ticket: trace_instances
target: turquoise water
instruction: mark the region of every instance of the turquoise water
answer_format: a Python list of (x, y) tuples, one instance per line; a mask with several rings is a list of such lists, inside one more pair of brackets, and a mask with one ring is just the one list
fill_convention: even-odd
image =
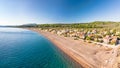
[(38, 34), (38, 33), (23, 29), (15, 28), (0, 28), (0, 68), (80, 68), (80, 66), (76, 63), (63, 53), (50, 42), (44, 37), (43, 36)]

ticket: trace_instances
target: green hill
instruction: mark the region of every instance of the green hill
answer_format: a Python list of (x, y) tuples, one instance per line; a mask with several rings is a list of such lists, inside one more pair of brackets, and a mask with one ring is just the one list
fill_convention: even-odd
[(114, 29), (120, 29), (120, 22), (110, 22), (98, 21), (94, 21), (96, 22), (84, 23), (80, 23), (66, 24), (41, 24), (37, 25), (37, 27), (44, 28), (101, 28)]

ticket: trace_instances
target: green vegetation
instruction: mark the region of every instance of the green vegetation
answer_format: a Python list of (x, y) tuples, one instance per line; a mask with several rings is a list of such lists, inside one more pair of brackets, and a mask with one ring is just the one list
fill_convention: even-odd
[[(101, 29), (101, 28), (105, 30), (108, 29), (106, 30), (110, 29), (108, 30), (113, 29), (117, 30), (120, 29), (120, 22), (110, 22), (98, 21), (94, 21), (96, 22), (85, 23), (81, 23), (67, 24), (27, 24), (19, 26), (17, 27), (33, 27), (45, 29), (50, 28), (56, 28), (60, 29), (65, 28), (79, 28), (77, 29), (81, 28), (86, 29), (90, 29), (94, 28)], [(115, 32), (115, 31), (114, 30), (114, 32)]]
[(97, 24), (89, 23), (81, 23), (77, 24), (41, 24), (36, 27), (45, 28), (103, 28), (100, 26), (95, 25)]
[(107, 22), (95, 21), (97, 22), (85, 23), (81, 23), (67, 24), (41, 24), (36, 27), (53, 27), (51, 28), (58, 27), (67, 27), (70, 28), (68, 27), (73, 28), (100, 28), (107, 27), (105, 28), (114, 27), (118, 26), (116, 27), (120, 26), (120, 22)]

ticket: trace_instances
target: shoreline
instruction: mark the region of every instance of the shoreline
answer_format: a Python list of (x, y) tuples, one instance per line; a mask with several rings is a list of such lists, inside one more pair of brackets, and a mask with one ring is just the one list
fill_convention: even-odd
[[(108, 48), (103, 46), (99, 46), (91, 43), (87, 44), (89, 43), (84, 42), (81, 40), (74, 40), (70, 38), (59, 36), (55, 34), (53, 34), (49, 32), (42, 31), (36, 28), (35, 29), (33, 28), (26, 28), (26, 29), (34, 31), (39, 33), (43, 35), (44, 36), (54, 44), (62, 51), (74, 60), (79, 64), (83, 66), (81, 67), (88, 68), (116, 68), (117, 64), (116, 66), (116, 58), (117, 60), (116, 56), (118, 51), (115, 49)], [(113, 61), (110, 61), (111, 60)]]
[[(81, 65), (77, 62), (70, 56), (58, 47), (48, 39), (53, 45), (60, 53), (60, 54), (64, 56), (64, 58), (68, 59), (71, 63), (75, 63), (74, 64), (74, 68), (83, 68), (82, 65)], [(71, 62), (71, 61), (72, 61), (73, 62)]]

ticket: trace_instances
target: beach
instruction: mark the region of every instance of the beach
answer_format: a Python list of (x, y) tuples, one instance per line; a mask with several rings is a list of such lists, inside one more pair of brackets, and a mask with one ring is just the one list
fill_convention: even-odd
[(43, 35), (44, 36), (54, 44), (56, 45), (54, 46), (56, 46), (66, 54), (69, 56), (78, 63), (84, 67), (82, 68), (120, 68), (117, 66), (119, 66), (118, 62), (120, 61), (116, 61), (119, 59), (119, 54), (118, 56), (119, 51), (118, 48), (120, 47), (111, 48), (106, 46), (98, 45), (94, 43), (89, 43), (85, 42), (82, 40), (74, 40), (71, 38), (67, 37), (59, 36), (56, 34), (55, 34), (48, 32), (40, 30), (37, 28), (25, 28), (36, 32), (37, 32)]

